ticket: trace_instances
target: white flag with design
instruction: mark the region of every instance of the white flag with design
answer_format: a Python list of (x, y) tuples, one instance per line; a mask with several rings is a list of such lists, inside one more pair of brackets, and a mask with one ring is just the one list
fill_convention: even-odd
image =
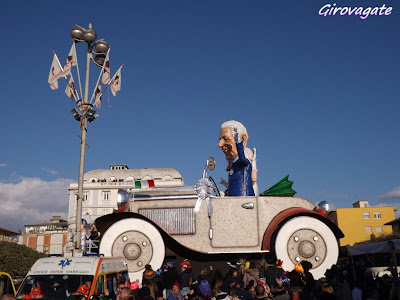
[(110, 73), (109, 58), (109, 54), (110, 48), (107, 52), (107, 54), (103, 65), (103, 69), (102, 82), (104, 84), (108, 84), (110, 80)]
[(72, 100), (78, 101), (78, 95), (77, 91), (75, 87), (74, 81), (71, 73), (71, 76), (66, 88), (65, 92), (68, 97)]
[(101, 84), (98, 84), (95, 92), (95, 104), (98, 109), (100, 109), (101, 105), (101, 97), (102, 95)]
[(64, 67), (63, 75), (67, 75), (71, 73), (71, 67), (77, 65), (77, 57), (75, 45), (75, 42), (73, 42)]
[(113, 77), (110, 81), (109, 85), (110, 85), (113, 96), (116, 96), (116, 94), (121, 88), (121, 70), (122, 66), (121, 66)]
[(62, 75), (63, 70), (62, 69), (60, 65), (59, 61), (55, 53), (54, 54), (53, 59), (49, 74), (48, 81), (52, 90), (58, 89), (58, 80)]

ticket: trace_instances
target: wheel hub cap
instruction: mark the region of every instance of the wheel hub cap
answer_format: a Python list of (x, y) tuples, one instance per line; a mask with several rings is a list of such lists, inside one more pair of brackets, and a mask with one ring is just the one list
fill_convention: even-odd
[(295, 264), (303, 260), (306, 260), (312, 263), (314, 269), (315, 268), (322, 264), (326, 257), (327, 249), (324, 239), (316, 231), (309, 229), (300, 229), (293, 233), (288, 242), (287, 247), (288, 254), (291, 261)]
[(144, 233), (137, 231), (128, 231), (119, 235), (115, 240), (112, 246), (112, 257), (125, 257), (128, 264), (128, 268), (130, 272), (136, 272), (142, 270), (145, 265), (150, 263), (153, 255), (153, 247), (150, 240)]

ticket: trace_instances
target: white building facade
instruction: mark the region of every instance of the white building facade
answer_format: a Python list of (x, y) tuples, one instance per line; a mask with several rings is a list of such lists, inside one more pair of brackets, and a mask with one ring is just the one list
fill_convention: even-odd
[[(179, 172), (171, 168), (129, 169), (127, 165), (111, 165), (109, 169), (99, 169), (90, 171), (84, 174), (82, 211), (82, 216), (89, 224), (94, 222), (97, 217), (112, 213), (117, 209), (117, 195), (118, 189), (124, 189), (128, 190), (135, 189), (135, 181), (150, 180), (154, 180), (154, 188), (159, 188), (178, 187), (184, 185), (183, 177)], [(68, 189), (69, 195), (68, 222), (69, 238), (71, 238), (75, 230), (75, 222), (78, 186), (78, 183), (71, 183)]]

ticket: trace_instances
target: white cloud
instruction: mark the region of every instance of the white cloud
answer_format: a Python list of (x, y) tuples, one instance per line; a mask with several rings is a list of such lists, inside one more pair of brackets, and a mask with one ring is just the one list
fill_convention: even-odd
[(400, 216), (400, 203), (398, 202), (392, 202), (388, 203), (380, 203), (376, 205), (373, 205), (373, 207), (393, 207), (397, 209), (397, 211), (395, 211), (395, 218), (399, 218)]
[(58, 171), (47, 168), (42, 168), (42, 170), (50, 174), (51, 175), (57, 175), (58, 173)]
[(0, 167), (7, 167), (8, 165), (9, 164), (0, 163)]
[(0, 182), (0, 226), (15, 231), (20, 229), (24, 231), (24, 225), (30, 224), (41, 223), (50, 219), (55, 215), (59, 215), (66, 220), (68, 209), (68, 186), (74, 180), (66, 179), (58, 179), (54, 181), (44, 181), (39, 178), (21, 178), (19, 182), (15, 183), (8, 183)]
[(400, 187), (396, 187), (391, 191), (385, 194), (378, 197), (379, 199), (392, 200), (400, 200)]

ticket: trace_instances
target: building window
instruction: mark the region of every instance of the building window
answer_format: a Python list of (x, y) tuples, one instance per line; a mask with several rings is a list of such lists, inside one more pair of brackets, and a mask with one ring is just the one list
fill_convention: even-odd
[(368, 226), (366, 226), (365, 229), (365, 233), (370, 234), (372, 233), (372, 227)]
[(103, 201), (109, 201), (110, 199), (110, 191), (103, 191)]
[(377, 219), (381, 219), (381, 213), (379, 212), (374, 212), (374, 218)]
[(363, 215), (363, 219), (370, 219), (370, 213), (368, 212), (364, 212)]
[(109, 209), (103, 209), (103, 215), (106, 215), (110, 213)]
[[(87, 201), (89, 196), (89, 192), (85, 191), (87, 192), (83, 192), (82, 199), (83, 197), (83, 201)], [(76, 201), (78, 198), (78, 194), (76, 194)]]
[(378, 234), (383, 233), (383, 227), (381, 226), (376, 226), (376, 231)]

